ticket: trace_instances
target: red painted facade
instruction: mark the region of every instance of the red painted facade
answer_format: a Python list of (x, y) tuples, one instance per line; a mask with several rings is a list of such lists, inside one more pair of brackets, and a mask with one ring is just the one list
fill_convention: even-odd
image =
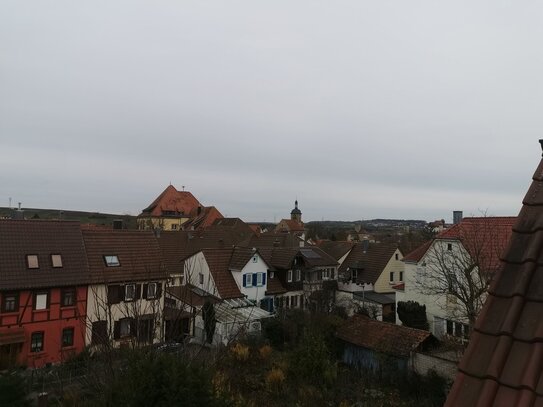
[[(0, 292), (0, 299), (2, 306), (0, 310), (0, 338), (6, 338), (0, 344), (0, 352), (4, 363), (9, 359), (19, 365), (25, 365), (29, 367), (41, 367), (50, 363), (59, 363), (82, 351), (85, 345), (87, 294), (87, 286), (39, 289), (20, 291)], [(6, 296), (15, 294), (17, 298), (14, 312), (6, 311), (5, 304)], [(40, 307), (40, 303), (45, 309), (35, 309)], [(46, 293), (47, 297), (42, 296)]]

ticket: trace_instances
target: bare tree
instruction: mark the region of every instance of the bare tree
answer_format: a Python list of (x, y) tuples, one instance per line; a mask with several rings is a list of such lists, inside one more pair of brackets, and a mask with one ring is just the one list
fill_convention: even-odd
[(495, 273), (500, 266), (500, 256), (504, 251), (510, 237), (513, 218), (499, 218), (483, 216), (481, 217), (465, 218), (462, 222), (437, 236), (430, 246), (422, 260), (422, 267), (418, 267), (415, 279), (416, 290), (422, 294), (437, 297), (436, 303), (451, 319), (467, 321), (472, 327), (484, 303), (489, 285)]

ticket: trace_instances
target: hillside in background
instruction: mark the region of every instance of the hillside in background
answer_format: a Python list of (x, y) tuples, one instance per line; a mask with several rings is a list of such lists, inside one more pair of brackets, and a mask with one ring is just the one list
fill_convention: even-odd
[[(125, 229), (137, 229), (136, 216), (113, 214), (107, 214), (96, 212), (75, 211), (67, 210), (49, 209), (27, 208), (23, 208), (24, 218), (29, 219), (60, 220), (68, 220), (79, 221), (83, 224), (91, 224), (107, 226), (111, 226), (114, 220), (122, 220)], [(0, 218), (11, 218), (16, 210), (12, 208), (4, 207), (0, 207)]]

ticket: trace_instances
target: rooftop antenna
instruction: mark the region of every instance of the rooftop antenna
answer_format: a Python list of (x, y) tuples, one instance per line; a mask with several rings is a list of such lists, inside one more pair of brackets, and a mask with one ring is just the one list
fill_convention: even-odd
[(9, 209), (11, 209), (12, 203), (12, 199), (13, 198), (9, 197)]
[(185, 189), (185, 187), (183, 184), (182, 186), (182, 191), (186, 190)]

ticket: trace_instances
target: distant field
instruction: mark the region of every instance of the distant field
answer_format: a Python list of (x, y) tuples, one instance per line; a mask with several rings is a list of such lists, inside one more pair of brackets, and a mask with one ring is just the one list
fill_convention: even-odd
[[(23, 208), (25, 219), (37, 219), (56, 220), (60, 219), (65, 220), (72, 220), (79, 221), (84, 224), (108, 225), (112, 225), (113, 220), (123, 219), (124, 227), (130, 229), (137, 229), (136, 216), (113, 214), (107, 214), (96, 212), (73, 211), (67, 210), (48, 209), (28, 208)], [(14, 210), (6, 207), (0, 207), (0, 218), (8, 218), (12, 216)]]

